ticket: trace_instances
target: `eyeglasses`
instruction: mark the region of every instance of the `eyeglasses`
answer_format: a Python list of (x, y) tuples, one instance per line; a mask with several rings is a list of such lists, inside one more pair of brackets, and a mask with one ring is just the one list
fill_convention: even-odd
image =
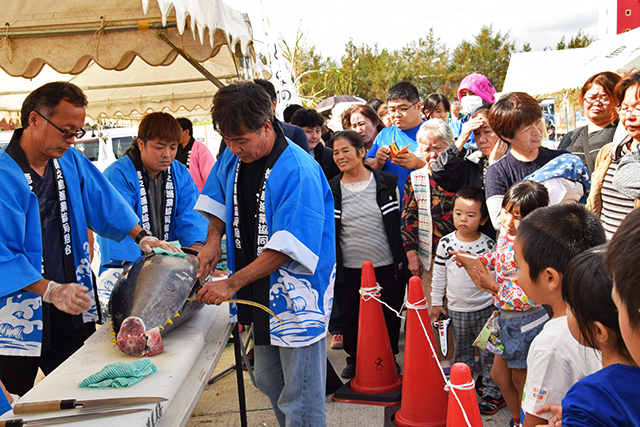
[(86, 134), (85, 130), (81, 128), (75, 131), (70, 131), (62, 129), (53, 123), (46, 117), (37, 111), (33, 111), (36, 113), (55, 128), (56, 129), (62, 133), (62, 137), (65, 139), (69, 139), (73, 137), (80, 139), (81, 138)]
[(631, 114), (635, 116), (636, 117), (640, 117), (640, 110), (639, 106), (634, 106), (636, 107), (631, 108), (627, 106), (620, 105), (620, 106), (615, 107), (616, 111), (621, 115), (626, 115)]
[(387, 111), (390, 115), (394, 115), (397, 113), (401, 115), (402, 115), (406, 114), (409, 109), (416, 105), (419, 101), (417, 101), (407, 107), (400, 107), (396, 109), (390, 108), (389, 107)]
[(609, 105), (611, 101), (610, 100), (607, 96), (603, 96), (601, 97), (585, 97), (583, 100), (589, 104), (593, 105), (598, 101), (601, 105), (605, 106)]

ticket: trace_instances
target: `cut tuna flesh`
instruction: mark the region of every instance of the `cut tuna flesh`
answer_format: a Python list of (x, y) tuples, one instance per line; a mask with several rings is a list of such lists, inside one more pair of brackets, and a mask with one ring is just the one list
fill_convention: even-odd
[(120, 328), (117, 338), (117, 344), (121, 351), (132, 356), (154, 356), (160, 354), (164, 351), (163, 343), (160, 331), (157, 327), (147, 331), (143, 319), (133, 316), (125, 319)]

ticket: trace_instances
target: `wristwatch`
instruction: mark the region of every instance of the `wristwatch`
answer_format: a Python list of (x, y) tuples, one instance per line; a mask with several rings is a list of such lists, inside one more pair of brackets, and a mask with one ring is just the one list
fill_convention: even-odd
[(139, 245), (140, 241), (145, 237), (147, 236), (151, 236), (152, 234), (148, 231), (146, 229), (142, 229), (135, 238), (134, 240), (136, 245)]

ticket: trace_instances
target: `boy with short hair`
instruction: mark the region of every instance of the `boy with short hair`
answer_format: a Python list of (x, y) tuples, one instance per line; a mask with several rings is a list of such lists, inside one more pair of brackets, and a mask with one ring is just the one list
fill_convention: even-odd
[[(466, 363), (472, 371), (475, 361), (475, 348), (472, 344), (493, 312), (491, 293), (485, 292), (473, 296), (478, 290), (465, 269), (459, 268), (452, 259), (454, 251), (463, 251), (473, 254), (493, 252), (496, 242), (477, 229), (488, 221), (489, 216), (485, 202), (485, 193), (480, 187), (468, 186), (459, 190), (454, 196), (452, 214), (456, 231), (441, 238), (436, 251), (433, 274), (431, 298), (433, 304), (432, 311), (433, 320), (437, 320), (440, 314), (450, 317), (454, 340), (454, 362)], [(493, 364), (493, 356), (488, 350), (479, 350), (483, 387), (482, 394), (484, 407), (491, 407), (492, 414), (506, 405), (499, 389), (491, 379), (491, 371)], [(445, 292), (448, 300), (447, 309), (443, 307)]]
[(539, 303), (551, 305), (554, 315), (545, 325), (541, 333), (532, 341), (527, 358), (527, 376), (522, 399), (522, 409), (525, 413), (523, 427), (546, 424), (553, 414), (549, 412), (536, 415), (536, 410), (546, 404), (560, 404), (564, 396), (574, 383), (602, 368), (602, 364), (595, 352), (579, 344), (572, 336), (567, 323), (566, 307), (561, 294), (561, 288), (563, 275), (572, 258), (587, 249), (606, 243), (604, 230), (597, 216), (579, 203), (564, 203), (537, 209), (521, 221), (514, 244), (514, 257), (517, 267), (518, 283), (528, 297)]

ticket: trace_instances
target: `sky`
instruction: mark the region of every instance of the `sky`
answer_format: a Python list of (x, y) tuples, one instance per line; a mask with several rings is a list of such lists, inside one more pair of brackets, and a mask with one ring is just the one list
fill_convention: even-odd
[(524, 43), (528, 42), (534, 50), (542, 50), (546, 47), (554, 47), (564, 34), (567, 41), (580, 30), (595, 38), (598, 36), (598, 9), (601, 2), (610, 0), (452, 0), (436, 2), (432, 0), (324, 0), (320, 1), (298, 0), (226, 0), (230, 6), (249, 15), (253, 28), (257, 51), (266, 51), (259, 41), (265, 41), (264, 33), (267, 17), (271, 24), (272, 34), (282, 36), (290, 45), (294, 43), (298, 29), (303, 33), (306, 43), (316, 46), (321, 55), (339, 59), (344, 52), (344, 46), (351, 38), (358, 46), (364, 43), (392, 50), (400, 48), (410, 42), (426, 35), (432, 26), (435, 34), (451, 51), (463, 40), (471, 41), (483, 25), (492, 25), (495, 32), (510, 33), (510, 40), (516, 44), (516, 50), (521, 50)]

